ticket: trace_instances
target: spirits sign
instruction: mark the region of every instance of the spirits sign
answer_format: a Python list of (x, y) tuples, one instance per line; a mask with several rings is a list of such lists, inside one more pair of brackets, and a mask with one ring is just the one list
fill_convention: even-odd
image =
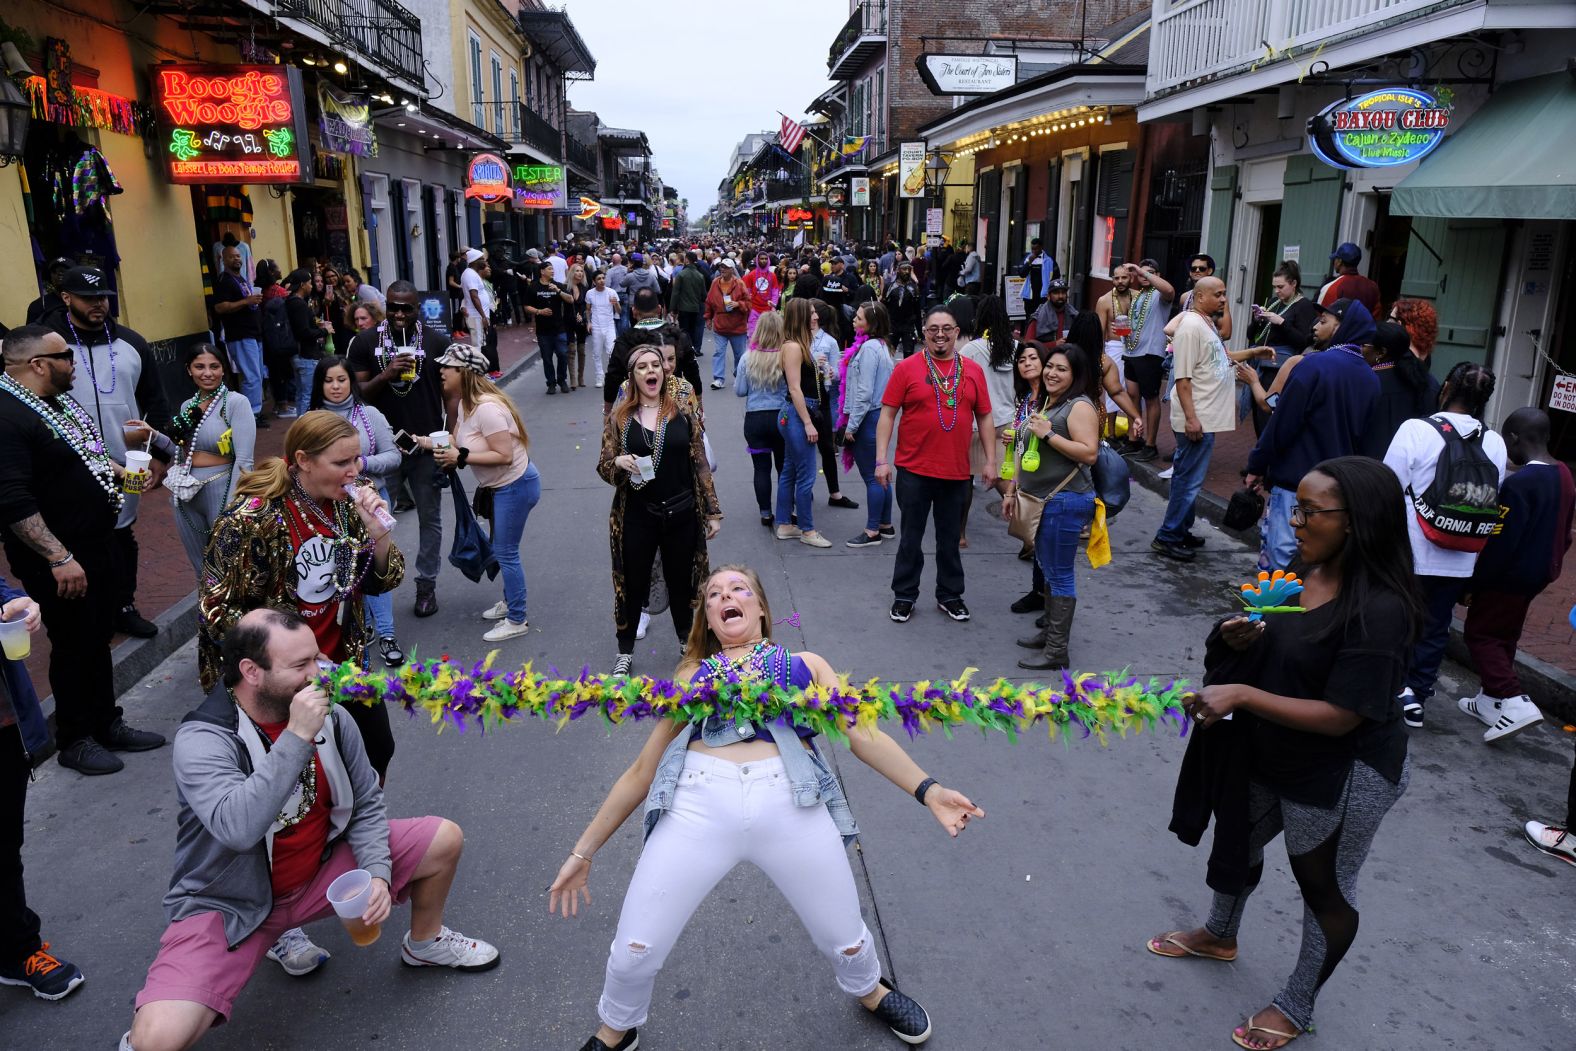
[(1331, 104), (1309, 121), (1308, 130), (1311, 150), (1330, 166), (1347, 169), (1395, 167), (1422, 159), (1441, 144), (1450, 125), (1451, 110), (1429, 93), (1410, 88), (1395, 88), (1379, 90)]
[(501, 157), (492, 153), (480, 153), (473, 156), (466, 170), (464, 196), (488, 203), (496, 203), (507, 199), (511, 195), (510, 170)]
[(151, 67), (158, 137), (169, 180), (175, 183), (264, 183), (311, 184), (313, 175), (302, 159), (307, 148), (306, 111), (299, 69), (275, 65), (164, 65)]

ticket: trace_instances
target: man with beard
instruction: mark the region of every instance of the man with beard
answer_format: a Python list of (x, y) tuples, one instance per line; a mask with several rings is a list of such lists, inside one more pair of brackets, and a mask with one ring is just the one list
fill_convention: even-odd
[[(51, 314), (49, 326), (74, 350), (77, 373), (69, 391), (91, 416), (110, 457), (123, 467), (129, 443), (144, 447), (154, 458), (144, 490), (156, 489), (177, 449), (162, 432), (168, 430), (170, 415), (156, 363), (145, 340), (138, 333), (118, 323), (109, 315), (109, 284), (105, 273), (94, 267), (76, 267), (62, 277), (61, 294), (65, 309)], [(121, 505), (114, 533), (111, 552), (116, 572), (112, 597), (116, 603), (115, 630), (140, 638), (155, 638), (159, 629), (137, 611), (138, 547), (133, 528), (139, 511), (140, 494), (128, 494)]]
[(411, 902), (411, 924), (399, 947), (402, 964), (474, 972), (492, 969), (500, 960), (497, 948), (444, 926), (443, 914), (463, 848), (463, 832), (454, 822), (434, 816), (390, 820), (376, 773), (368, 761), (359, 730), (343, 706), (333, 706), (317, 683), (319, 648), (310, 625), (292, 612), (260, 608), (243, 615), (223, 641), (223, 679), (178, 729), (173, 761), (179, 807), (174, 874), (163, 902), (169, 924), (137, 999), (132, 1029), (121, 1038), (120, 1051), (187, 1049), (231, 1014), (235, 1000), (281, 932), (334, 914), (326, 893), (335, 879), (360, 868), (372, 876), (365, 911), (346, 925), (375, 937), (396, 903)]
[(920, 284), (914, 276), (912, 263), (903, 257), (897, 264), (895, 276), (883, 297), (883, 303), (888, 313), (892, 330), (892, 351), (899, 357), (906, 357), (913, 354), (918, 338), (922, 293)]
[(56, 732), (60, 764), (85, 774), (110, 774), (123, 769), (123, 762), (110, 751), (145, 751), (163, 746), (163, 736), (130, 728), (116, 703), (110, 647), (117, 611), (113, 535), (122, 500), (118, 466), (109, 456), (92, 416), (70, 396), (75, 355), (62, 336), (42, 326), (24, 326), (7, 334), (3, 343), (5, 374), (0, 380), (0, 522), (7, 526), (3, 539), (6, 557), (24, 589), (39, 602), (50, 640), (49, 679), (56, 701)]
[(268, 426), (262, 419), (263, 367), (260, 306), (263, 296), (251, 283), (243, 266), (243, 257), (239, 246), (231, 245), (223, 248), (222, 257), (224, 269), (215, 281), (213, 310), (219, 321), (221, 337), (239, 379), (240, 391), (247, 397), (259, 427)]
[(833, 255), (831, 262), (831, 272), (822, 279), (819, 298), (833, 308), (838, 319), (838, 331), (828, 333), (839, 340), (840, 347), (846, 345), (852, 339), (852, 302), (856, 278), (847, 272), (843, 256)]
[[(387, 286), (387, 320), (376, 329), (357, 334), (346, 355), (361, 387), (364, 399), (384, 414), (392, 428), (416, 437), (446, 429), (440, 372), (434, 363), (451, 341), (445, 332), (426, 329), (420, 320), (417, 290), (411, 282), (399, 280)], [(407, 484), (416, 505), (420, 531), (416, 570), (415, 616), (426, 617), (437, 612), (435, 585), (440, 565), (443, 534), (440, 490), (445, 480), (430, 451), (414, 447), (404, 452), (397, 477), (389, 480), (392, 492)]]
[(27, 324), (50, 324), (49, 315), (63, 309), (64, 305), (60, 293), (60, 287), (64, 274), (76, 265), (70, 258), (60, 257), (50, 261), (45, 274), (45, 288), (43, 294), (29, 305), (25, 315)]
[(1034, 312), (1024, 336), (1025, 340), (1037, 340), (1049, 345), (1065, 340), (1073, 321), (1080, 313), (1068, 303), (1068, 287), (1065, 281), (1058, 279), (1051, 280), (1047, 286), (1045, 302)]
[[(1127, 380), (1128, 392), (1135, 405), (1141, 404), (1144, 415), (1143, 430), (1147, 443), (1130, 443), (1124, 454), (1145, 462), (1158, 457), (1156, 442), (1159, 427), (1168, 338), (1165, 330), (1176, 291), (1158, 272), (1158, 264), (1151, 258), (1136, 264), (1124, 264), (1113, 275), (1113, 290), (1097, 302), (1096, 308), (1105, 328), (1107, 340), (1121, 340), (1124, 358), (1123, 373)], [(1224, 306), (1224, 300), (1216, 300), (1218, 310)]]

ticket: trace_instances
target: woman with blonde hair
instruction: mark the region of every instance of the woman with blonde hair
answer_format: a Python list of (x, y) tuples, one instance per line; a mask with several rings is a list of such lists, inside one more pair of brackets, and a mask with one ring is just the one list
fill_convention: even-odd
[(429, 436), (416, 437), (419, 446), (431, 450), (437, 465), (446, 470), (472, 467), (477, 480), (476, 501), (492, 522), (492, 544), (502, 574), (504, 598), (482, 613), (482, 619), (499, 622), (482, 636), (485, 641), (496, 642), (527, 634), (527, 584), (520, 556), (520, 544), (529, 515), (539, 501), (541, 490), (540, 474), (529, 456), (529, 435), (513, 401), (487, 377), (488, 363), (483, 353), (466, 343), (455, 343), (435, 362), (439, 366), (445, 401), (452, 407), (455, 421), (450, 445), (435, 449)]
[(585, 387), (586, 342), (589, 336), (588, 317), (589, 308), (586, 301), (586, 293), (591, 289), (584, 265), (576, 261), (568, 269), (568, 290), (574, 297), (571, 321), (569, 328), (569, 369), (572, 388)]
[(793, 299), (784, 310), (784, 342), (780, 351), (788, 398), (777, 423), (785, 446), (784, 466), (780, 472), (776, 513), (776, 537), (783, 540), (796, 539), (811, 547), (830, 548), (831, 542), (813, 528), (813, 495), (822, 404), (826, 401), (825, 383), (822, 371), (812, 353), (813, 337), (811, 318), (815, 308), (812, 300)]
[(774, 466), (780, 477), (784, 462), (784, 443), (777, 421), (786, 406), (787, 391), (782, 362), (783, 321), (781, 312), (772, 311), (758, 320), (754, 346), (746, 352), (735, 378), (736, 395), (747, 398), (744, 425), (744, 437), (754, 470), (754, 487), (762, 525), (770, 529), (774, 523), (772, 505), (773, 485), (772, 474)]

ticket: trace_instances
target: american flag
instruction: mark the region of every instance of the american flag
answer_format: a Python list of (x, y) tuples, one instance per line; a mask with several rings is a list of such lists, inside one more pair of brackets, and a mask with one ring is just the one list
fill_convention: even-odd
[(788, 153), (792, 154), (797, 150), (806, 134), (806, 129), (785, 115), (782, 119), (780, 134), (781, 145)]

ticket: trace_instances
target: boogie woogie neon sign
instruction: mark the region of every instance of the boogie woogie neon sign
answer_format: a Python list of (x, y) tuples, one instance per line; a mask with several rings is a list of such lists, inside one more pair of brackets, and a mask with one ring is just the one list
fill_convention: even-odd
[(171, 65), (152, 67), (155, 105), (169, 178), (175, 183), (232, 182), (310, 183), (310, 175), (303, 170), (300, 153), (305, 137), (305, 116), (299, 69), (281, 66)]

